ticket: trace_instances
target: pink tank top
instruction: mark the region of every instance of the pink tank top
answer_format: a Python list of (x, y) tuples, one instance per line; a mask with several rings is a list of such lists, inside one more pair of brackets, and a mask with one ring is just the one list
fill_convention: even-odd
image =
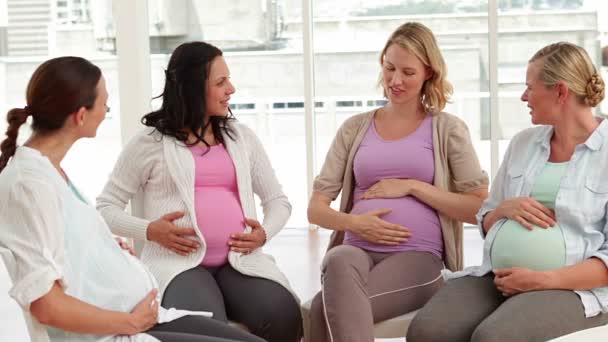
[(207, 246), (206, 253), (202, 262), (202, 266), (211, 267), (219, 266), (226, 263), (229, 250), (228, 244), (231, 234), (243, 232), (245, 227), (243, 210), (240, 203), (235, 169), (231, 158), (223, 145), (215, 145), (206, 153), (207, 147), (194, 146), (190, 148), (195, 162), (195, 184), (194, 195), (196, 216), (199, 229), (205, 240)]

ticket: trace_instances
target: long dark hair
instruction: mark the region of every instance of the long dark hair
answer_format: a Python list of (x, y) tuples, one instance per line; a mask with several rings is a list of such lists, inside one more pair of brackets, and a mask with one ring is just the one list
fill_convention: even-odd
[(27, 120), (28, 116), (32, 115), (32, 131), (37, 132), (53, 132), (63, 127), (65, 122), (70, 115), (83, 107), (89, 109), (93, 107), (97, 96), (97, 85), (101, 77), (101, 72), (99, 68), (84, 58), (68, 56), (51, 59), (40, 65), (33, 74), (28, 84), (26, 92), (26, 101), (27, 105), (23, 108), (14, 108), (8, 111), (7, 116), (8, 127), (6, 132), (7, 138), (0, 144), (0, 173), (6, 166), (10, 158), (15, 154), (19, 129)]
[[(224, 143), (222, 132), (233, 140), (228, 122), (234, 118), (229, 108), (227, 116), (210, 116), (207, 125), (204, 121), (206, 106), (206, 99), (204, 93), (209, 75), (211, 62), (216, 58), (222, 55), (222, 51), (213, 45), (203, 42), (190, 42), (179, 45), (172, 54), (166, 72), (166, 78), (163, 93), (156, 98), (162, 97), (163, 101), (160, 109), (145, 115), (141, 120), (144, 125), (153, 127), (162, 134), (173, 137), (189, 146), (195, 145), (202, 141), (206, 146), (210, 146), (204, 139), (205, 130), (210, 127), (216, 141), (220, 143)], [(188, 141), (189, 132), (193, 134), (196, 139), (193, 143)]]

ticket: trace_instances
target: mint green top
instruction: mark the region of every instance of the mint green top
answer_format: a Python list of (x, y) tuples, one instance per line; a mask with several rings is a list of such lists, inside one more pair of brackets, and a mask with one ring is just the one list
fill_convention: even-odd
[[(553, 227), (545, 229), (536, 226), (530, 231), (513, 220), (508, 220), (500, 228), (490, 250), (492, 269), (515, 267), (524, 267), (540, 271), (554, 269), (565, 266), (565, 245), (562, 231), (558, 224)], [(532, 189), (530, 196), (548, 208), (554, 209), (556, 196), (560, 185), (561, 180), (569, 162), (559, 163), (546, 162)]]

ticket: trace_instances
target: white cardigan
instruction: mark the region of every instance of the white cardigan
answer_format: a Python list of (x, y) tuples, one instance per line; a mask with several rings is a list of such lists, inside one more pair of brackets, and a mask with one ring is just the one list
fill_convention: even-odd
[[(151, 128), (146, 128), (135, 136), (124, 148), (102, 193), (97, 199), (97, 208), (115, 234), (145, 241), (141, 259), (158, 280), (161, 297), (173, 278), (182, 272), (200, 265), (206, 253), (206, 244), (197, 224), (194, 201), (195, 163), (190, 151), (184, 144)], [(234, 140), (224, 134), (225, 146), (234, 163), (240, 201), (245, 217), (256, 219), (254, 193), (260, 197), (264, 215), (262, 225), (265, 230), (268, 241), (282, 229), (291, 214), (291, 206), (278, 181), (263, 146), (253, 131), (244, 125), (236, 122), (230, 122)], [(182, 256), (146, 238), (146, 231), (149, 223), (168, 213), (183, 210), (187, 215), (173, 222), (179, 227), (193, 227), (202, 245), (197, 251), (186, 256)], [(286, 277), (279, 269), (272, 257), (259, 248), (247, 255), (230, 251), (227, 259), (233, 268), (243, 274), (267, 279), (277, 282), (287, 289), (297, 298)], [(130, 199), (134, 208), (141, 208), (137, 218), (124, 211)]]

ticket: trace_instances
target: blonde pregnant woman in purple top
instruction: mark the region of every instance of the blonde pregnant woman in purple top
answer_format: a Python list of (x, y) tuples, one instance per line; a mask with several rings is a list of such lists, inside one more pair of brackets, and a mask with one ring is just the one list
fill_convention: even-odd
[[(442, 285), (440, 272), (445, 266), (452, 270), (462, 269), (462, 222), (475, 222), (475, 214), (487, 195), (488, 178), (481, 169), (465, 123), (453, 115), (442, 112), (452, 89), (446, 78), (446, 68), (432, 32), (420, 23), (405, 23), (392, 34), (381, 54), (381, 84), (388, 102), (384, 107), (349, 118), (339, 130), (328, 153), (322, 169), (314, 184), (314, 192), (309, 204), (308, 213), (310, 222), (334, 231), (330, 248), (324, 259), (322, 269), (322, 291), (313, 298), (311, 310), (311, 340), (316, 342), (331, 341), (373, 341), (373, 324), (420, 308)], [(329, 204), (341, 193), (340, 211), (333, 210)]]

